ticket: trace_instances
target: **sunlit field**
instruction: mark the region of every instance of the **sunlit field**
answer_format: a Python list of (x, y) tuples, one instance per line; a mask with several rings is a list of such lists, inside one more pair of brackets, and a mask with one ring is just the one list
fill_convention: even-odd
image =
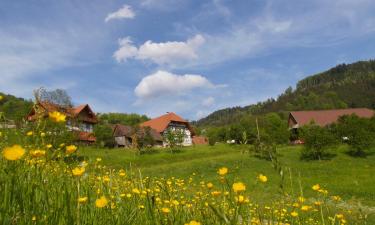
[(222, 145), (185, 148), (173, 153), (166, 148), (140, 155), (136, 151), (120, 149), (111, 150), (76, 146), (62, 140), (58, 125), (61, 119), (58, 115), (50, 115), (50, 122), (39, 121), (35, 127), (14, 132), (2, 131), (0, 146), (2, 150), (0, 162), (0, 224), (203, 224), (374, 224), (373, 216), (375, 203), (374, 191), (375, 181), (371, 176), (375, 170), (374, 155), (364, 158), (352, 158), (344, 153), (344, 146), (337, 150), (337, 155), (330, 160), (313, 162), (299, 161), (299, 147), (279, 147), (278, 152), (282, 175), (274, 168), (272, 162), (256, 158), (250, 155), (246, 146), (234, 146)]

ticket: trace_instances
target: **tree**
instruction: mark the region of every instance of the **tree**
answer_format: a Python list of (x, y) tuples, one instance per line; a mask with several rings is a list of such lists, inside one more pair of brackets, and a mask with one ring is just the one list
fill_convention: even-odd
[(182, 146), (183, 140), (184, 142), (185, 135), (184, 131), (180, 129), (174, 129), (168, 128), (164, 135), (165, 140), (173, 153), (174, 150), (177, 150), (178, 147)]
[(375, 128), (373, 122), (375, 122), (373, 119), (360, 118), (354, 114), (349, 116), (344, 116), (338, 119), (338, 123), (336, 127), (339, 138), (345, 137), (346, 141), (350, 148), (349, 153), (354, 156), (365, 156), (367, 151), (373, 146), (375, 145), (374, 137), (375, 135)]
[(50, 91), (42, 87), (41, 88), (34, 90), (34, 95), (37, 102), (40, 101), (44, 101), (52, 103), (60, 106), (67, 107), (72, 107), (73, 105), (71, 99), (71, 98), (66, 91), (66, 90), (61, 89), (57, 89)]
[(315, 124), (311, 124), (303, 127), (302, 130), (302, 137), (305, 143), (304, 147), (301, 154), (301, 158), (304, 159), (320, 160), (327, 156), (327, 150), (331, 147), (335, 146), (337, 144), (337, 140), (333, 134), (326, 128), (321, 127)]
[(115, 143), (113, 135), (113, 131), (111, 127), (109, 125), (101, 124), (97, 124), (94, 128), (94, 132), (97, 142), (97, 144), (101, 146), (102, 147), (114, 147)]

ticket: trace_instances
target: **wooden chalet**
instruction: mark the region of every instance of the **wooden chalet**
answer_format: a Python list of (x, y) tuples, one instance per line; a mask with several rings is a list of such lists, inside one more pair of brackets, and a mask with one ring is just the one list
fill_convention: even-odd
[[(113, 136), (115, 140), (115, 146), (118, 147), (130, 148), (133, 144), (133, 137), (135, 134), (134, 128), (130, 126), (128, 126), (120, 124), (117, 124), (112, 127), (113, 131)], [(139, 138), (143, 137), (148, 131), (154, 141), (154, 146), (163, 146), (163, 137), (156, 130), (152, 129), (146, 130), (144, 127), (139, 129), (136, 134), (138, 138)]]
[[(169, 113), (145, 122), (140, 125), (142, 127), (149, 127), (155, 130), (156, 130), (163, 138), (168, 129), (177, 130), (182, 130), (185, 135), (184, 141), (183, 141), (182, 145), (185, 146), (190, 146), (193, 144), (192, 139), (194, 132), (188, 121), (185, 120), (181, 117), (172, 112), (169, 112)], [(165, 146), (169, 145), (164, 140), (163, 145)]]
[[(96, 138), (93, 133), (93, 129), (94, 125), (98, 123), (98, 120), (95, 114), (91, 108), (88, 104), (80, 105), (76, 107), (68, 107), (62, 106), (48, 102), (40, 102), (35, 105), (31, 111), (27, 116), (27, 121), (35, 121), (39, 115), (40, 116), (47, 118), (50, 112), (57, 111), (66, 115), (66, 125), (68, 129), (75, 133), (78, 141), (89, 143), (92, 143), (96, 141)], [(37, 108), (38, 114), (36, 111)]]

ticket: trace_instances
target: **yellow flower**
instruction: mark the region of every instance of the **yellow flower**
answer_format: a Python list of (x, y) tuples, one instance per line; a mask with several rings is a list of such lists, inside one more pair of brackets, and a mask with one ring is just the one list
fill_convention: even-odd
[(294, 211), (289, 214), (293, 217), (297, 217), (298, 215), (299, 214), (295, 211)]
[(246, 190), (246, 186), (241, 182), (236, 182), (238, 183), (234, 183), (232, 186), (233, 191), (235, 192), (239, 192), (244, 191)]
[(236, 201), (237, 202), (241, 204), (242, 203), (245, 201), (245, 197), (242, 195), (237, 196), (239, 197), (235, 197)]
[(211, 183), (207, 183), (207, 185), (206, 185), (208, 189), (214, 188), (213, 187), (214, 185), (210, 182)]
[(47, 135), (43, 132), (41, 132), (40, 135), (41, 137), (45, 137)]
[(75, 176), (80, 176), (85, 172), (85, 168), (83, 167), (77, 167), (72, 170), (72, 174)]
[(66, 146), (66, 153), (69, 154), (74, 153), (77, 149), (78, 148), (74, 145), (68, 145), (70, 146)]
[(301, 203), (305, 202), (305, 198), (301, 196), (299, 198), (298, 196), (298, 201)]
[(192, 220), (188, 223), (185, 223), (185, 225), (201, 225), (201, 223), (194, 220)]
[(126, 176), (126, 174), (124, 170), (120, 170), (119, 172), (119, 176), (123, 176), (121, 177)]
[(79, 203), (86, 203), (88, 199), (88, 197), (79, 197), (78, 200)]
[(165, 214), (166, 214), (170, 213), (170, 209), (165, 207), (164, 207), (160, 210)]
[(341, 197), (339, 196), (332, 196), (331, 198), (335, 201), (340, 201), (341, 199)]
[(312, 188), (315, 192), (316, 191), (320, 190), (320, 185), (318, 184), (316, 184), (312, 186)]
[(265, 175), (261, 174), (260, 173), (258, 177), (259, 181), (260, 181), (264, 183), (268, 181), (268, 179)]
[(36, 215), (32, 216), (32, 221), (36, 221), (36, 216), (34, 216)]
[(306, 205), (303, 205), (301, 208), (302, 211), (306, 211), (310, 210), (311, 207)]
[(102, 161), (102, 159), (100, 158), (96, 158), (97, 163), (98, 162)]
[(25, 134), (28, 136), (32, 136), (33, 135), (33, 131), (30, 131)]
[(344, 215), (342, 214), (336, 214), (335, 216), (337, 217), (335, 218), (342, 219), (344, 218)]
[(35, 157), (40, 157), (45, 156), (45, 153), (47, 153), (43, 150), (33, 150), (35, 151), (31, 151), (30, 154), (31, 156), (37, 158)]
[(132, 191), (134, 194), (140, 194), (141, 193), (139, 189), (135, 188), (133, 188)]
[(97, 208), (101, 208), (105, 207), (108, 203), (108, 201), (105, 196), (101, 196), (100, 198), (95, 201), (95, 204)]
[(48, 144), (46, 145), (47, 149), (48, 149), (52, 148), (52, 144)]
[(2, 153), (4, 158), (8, 160), (14, 161), (15, 160), (19, 160), (25, 154), (25, 150), (19, 145), (13, 145), (12, 147), (8, 147), (4, 148), (3, 152)]
[(49, 117), (52, 121), (57, 122), (65, 122), (66, 118), (66, 115), (63, 114), (59, 112), (55, 111), (54, 112), (50, 112), (49, 115)]
[(0, 96), (0, 101), (3, 100), (4, 97), (1, 95)]
[(221, 195), (221, 192), (219, 191), (214, 191), (210, 193), (212, 194), (212, 196), (216, 197)]
[(228, 168), (224, 167), (223, 167), (218, 170), (218, 174), (222, 176), (226, 175), (228, 172)]

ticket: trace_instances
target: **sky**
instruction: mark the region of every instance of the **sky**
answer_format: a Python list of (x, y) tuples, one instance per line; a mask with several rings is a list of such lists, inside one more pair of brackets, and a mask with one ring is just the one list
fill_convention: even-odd
[(299, 80), (307, 76), (324, 71), (338, 64), (348, 63), (375, 58), (375, 1), (371, 0), (145, 0), (56, 0), (0, 0), (0, 91), (31, 100), (33, 90), (42, 87), (52, 90), (58, 88), (67, 90), (75, 104), (88, 103), (95, 112), (115, 112), (144, 114), (152, 118), (167, 112), (175, 112), (187, 119), (194, 120), (204, 117), (216, 110), (228, 107), (245, 106), (277, 96), (290, 86), (294, 87)]

